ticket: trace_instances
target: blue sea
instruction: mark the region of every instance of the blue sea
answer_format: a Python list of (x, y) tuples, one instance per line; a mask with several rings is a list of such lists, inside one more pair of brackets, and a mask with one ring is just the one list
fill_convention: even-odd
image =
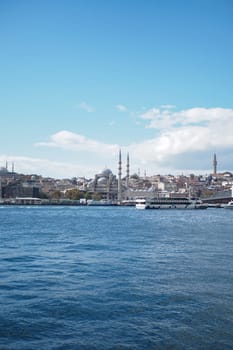
[(119, 207), (1, 206), (0, 214), (0, 350), (90, 350), (94, 349), (137, 350), (172, 350), (193, 349), (214, 350), (233, 349), (233, 211), (222, 209), (193, 210), (137, 210), (133, 207), (127, 208)]

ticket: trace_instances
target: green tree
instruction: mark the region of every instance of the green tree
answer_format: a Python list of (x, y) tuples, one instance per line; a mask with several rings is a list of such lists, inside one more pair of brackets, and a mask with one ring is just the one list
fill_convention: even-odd
[(93, 200), (97, 201), (101, 200), (101, 196), (100, 193), (95, 192), (92, 197), (93, 199)]
[(67, 190), (65, 194), (65, 197), (71, 200), (79, 200), (82, 196), (79, 190), (77, 189), (70, 189), (72, 190)]
[(87, 200), (92, 198), (90, 193), (88, 191), (84, 194), (84, 198)]
[(62, 196), (61, 192), (58, 190), (56, 190), (52, 192), (51, 197), (53, 199), (60, 199)]

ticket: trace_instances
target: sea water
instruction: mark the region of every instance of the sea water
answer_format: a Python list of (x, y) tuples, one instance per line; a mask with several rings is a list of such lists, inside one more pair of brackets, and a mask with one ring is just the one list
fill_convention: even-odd
[(87, 207), (1, 206), (0, 214), (0, 350), (25, 350), (122, 349), (154, 350), (171, 349), (208, 349), (212, 350), (233, 349), (233, 212), (224, 209), (198, 210), (151, 210), (139, 211), (134, 208), (112, 207)]

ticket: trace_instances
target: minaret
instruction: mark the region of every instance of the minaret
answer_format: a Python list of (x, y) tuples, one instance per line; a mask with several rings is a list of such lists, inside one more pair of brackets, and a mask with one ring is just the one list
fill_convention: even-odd
[(216, 175), (217, 173), (217, 161), (216, 154), (214, 154), (213, 163), (213, 174)]
[(127, 158), (126, 173), (126, 186), (128, 189), (129, 183), (129, 153), (127, 153)]
[(122, 169), (121, 154), (121, 150), (119, 150), (119, 155), (118, 170), (118, 204), (120, 204), (122, 199), (122, 195), (121, 182)]

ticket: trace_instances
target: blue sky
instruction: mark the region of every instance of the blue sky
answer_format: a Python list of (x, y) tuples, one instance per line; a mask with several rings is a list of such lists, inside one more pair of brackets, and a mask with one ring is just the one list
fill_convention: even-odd
[(1, 126), (0, 149), (0, 166), (4, 166), (6, 161), (15, 163), (16, 171), (57, 177), (92, 176), (107, 166), (117, 173), (118, 152), (121, 147), (124, 162), (129, 151), (131, 163), (131, 172), (146, 171), (148, 175), (172, 173), (206, 173), (211, 172), (213, 153), (217, 153), (219, 171), (233, 171), (233, 107), (232, 102), (233, 80), (233, 2), (229, 0), (197, 0), (193, 1), (171, 0), (22, 0), (0, 0), (0, 108)]

